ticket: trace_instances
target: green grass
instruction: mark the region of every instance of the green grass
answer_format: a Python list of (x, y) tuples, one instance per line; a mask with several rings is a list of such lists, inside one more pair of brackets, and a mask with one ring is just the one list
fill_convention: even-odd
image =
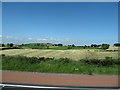
[(92, 61), (90, 60), (87, 61), (91, 61), (88, 63), (86, 62), (87, 60), (83, 60), (75, 61), (65, 58), (61, 58), (58, 60), (57, 60), (53, 58), (46, 58), (42, 57), (38, 58), (34, 57), (15, 56), (4, 56), (2, 59), (2, 69), (5, 70), (12, 70), (19, 71), (36, 72), (53, 73), (69, 73), (76, 74), (74, 73), (81, 74), (90, 74), (88, 75), (96, 74), (100, 74), (117, 75), (118, 73), (118, 64), (119, 64), (118, 60), (114, 60), (114, 63), (113, 60), (114, 59), (108, 60), (107, 60), (108, 58), (104, 60), (103, 60), (99, 62), (107, 61), (105, 60), (110, 61), (112, 61), (113, 62), (112, 64), (108, 63), (107, 63), (103, 65), (104, 64), (98, 64), (100, 63), (96, 60), (93, 60), (97, 62), (97, 63), (90, 62)]
[(50, 48), (50, 49), (55, 50), (68, 50), (68, 47), (66, 46), (53, 46), (51, 47)]
[[(28, 48), (35, 49), (46, 49), (59, 50), (69, 50), (69, 48), (67, 47), (70, 47), (70, 49), (84, 49), (84, 47), (80, 46), (81, 47), (78, 47), (74, 46), (76, 47), (67, 46), (53, 46), (50, 44), (42, 44), (38, 46), (39, 45), (33, 44), (24, 44), (26, 45), (22, 45), (19, 47), (26, 49), (30, 49)], [(101, 48), (89, 47), (85, 47), (86, 50), (87, 49), (99, 49)], [(49, 48), (47, 48), (48, 45)]]

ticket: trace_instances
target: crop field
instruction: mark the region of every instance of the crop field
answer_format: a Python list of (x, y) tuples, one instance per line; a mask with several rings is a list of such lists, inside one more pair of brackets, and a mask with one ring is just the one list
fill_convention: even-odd
[(97, 50), (86, 50), (88, 49), (84, 50), (85, 49), (77, 50), (51, 50), (35, 49), (10, 49), (8, 50), (4, 50), (0, 51), (1, 54), (5, 54), (7, 56), (12, 56), (16, 55), (15, 56), (17, 55), (31, 57), (40, 57), (53, 58), (57, 58), (55, 59), (62, 58), (68, 58), (73, 60), (88, 59), (105, 59), (107, 57), (112, 57), (113, 59), (117, 59), (118, 57), (118, 52), (104, 52)]

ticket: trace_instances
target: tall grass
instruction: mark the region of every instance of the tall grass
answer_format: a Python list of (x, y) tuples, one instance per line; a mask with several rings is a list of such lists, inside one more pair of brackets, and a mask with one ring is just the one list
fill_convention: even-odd
[(113, 59), (109, 59), (107, 58), (103, 60), (96, 60), (98, 59), (90, 60), (81, 60), (77, 61), (71, 60), (67, 58), (62, 58), (55, 60), (57, 59), (51, 58), (46, 58), (42, 57), (38, 58), (34, 57), (16, 56), (4, 56), (2, 59), (2, 69), (5, 70), (9, 70), (22, 71), (37, 72), (54, 73), (71, 73), (75, 74), (73, 73), (82, 74), (91, 74), (89, 75), (96, 74), (104, 74), (117, 75), (118, 73), (118, 66), (120, 62), (120, 61)]

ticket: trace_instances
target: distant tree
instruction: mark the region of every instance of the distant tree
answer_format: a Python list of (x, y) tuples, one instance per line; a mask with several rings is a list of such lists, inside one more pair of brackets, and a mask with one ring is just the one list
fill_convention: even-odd
[(68, 45), (68, 47), (70, 46), (72, 45)]
[(40, 43), (37, 43), (37, 46), (40, 46)]
[(47, 46), (47, 49), (49, 49), (49, 46)]
[(103, 45), (98, 45), (98, 47), (99, 47)]
[(63, 46), (63, 44), (58, 44), (58, 46)]
[(120, 43), (115, 43), (114, 46), (119, 46), (120, 48)]
[(75, 47), (74, 43), (73, 45), (72, 43), (72, 47)]
[(84, 50), (87, 46), (85, 46), (87, 45), (83, 46)]
[(90, 46), (87, 47), (90, 48)]
[(91, 47), (94, 47), (93, 43), (92, 45), (91, 43)]
[(96, 44), (94, 44), (94, 47), (98, 47), (98, 45)]
[(102, 45), (92, 44), (91, 43), (91, 47), (98, 47)]
[(108, 49), (110, 45), (108, 44), (102, 44), (102, 49)]
[(72, 49), (72, 47), (70, 46), (68, 46), (68, 49)]
[(21, 45), (24, 46), (24, 44)]
[(5, 44), (2, 44), (2, 47), (5, 47)]
[(12, 47), (13, 47), (13, 43), (10, 43), (9, 46)]
[(87, 47), (84, 46), (83, 48), (85, 49)]
[(10, 45), (11, 44), (7, 43), (7, 47), (10, 47)]
[(54, 44), (54, 46), (58, 46), (58, 44)]

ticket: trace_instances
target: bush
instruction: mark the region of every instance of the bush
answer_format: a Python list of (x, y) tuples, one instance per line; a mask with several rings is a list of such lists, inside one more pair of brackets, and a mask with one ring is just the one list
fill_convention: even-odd
[(0, 56), (5, 56), (5, 54), (1, 54)]
[(118, 59), (112, 59), (112, 57), (107, 57), (103, 60), (94, 59), (86, 60), (88, 59), (84, 59), (80, 61), (84, 62), (88, 64), (91, 64), (101, 66), (108, 66), (116, 64), (119, 65), (120, 64), (120, 60)]
[(114, 46), (116, 46), (120, 47), (120, 43), (115, 43)]
[(72, 49), (72, 47), (70, 46), (68, 46), (68, 49)]
[(64, 64), (70, 63), (71, 60), (67, 58), (61, 58), (58, 60)]
[(109, 48), (110, 45), (108, 44), (102, 44), (102, 49), (104, 49), (104, 50)]

